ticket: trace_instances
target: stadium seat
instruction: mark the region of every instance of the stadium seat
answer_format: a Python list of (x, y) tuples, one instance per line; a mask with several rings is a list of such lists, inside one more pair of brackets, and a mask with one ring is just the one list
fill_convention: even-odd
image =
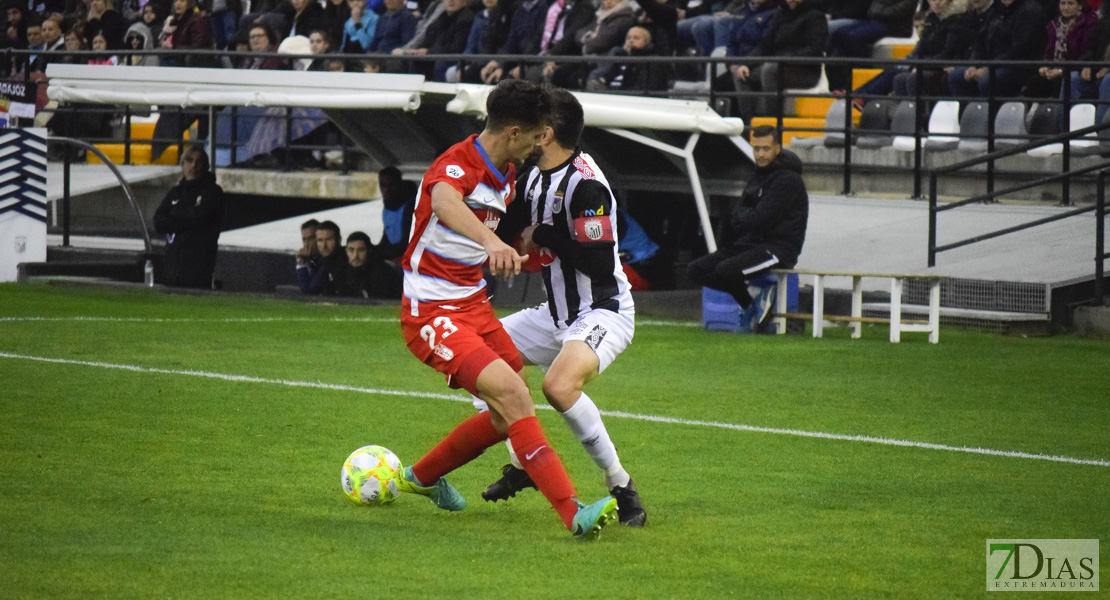
[(1015, 146), (1026, 142), (1026, 138), (1009, 137), (1005, 136), (1027, 136), (1028, 132), (1025, 121), (1026, 109), (1024, 102), (1007, 102), (1000, 108), (998, 113), (995, 117), (995, 149), (1002, 149)]
[(893, 107), (893, 100), (879, 99), (869, 101), (863, 109), (859, 124), (860, 134), (856, 144), (859, 148), (874, 149), (890, 146), (893, 141), (893, 137), (890, 133), (891, 129), (891, 114)]
[[(1106, 157), (1110, 156), (1110, 129), (1103, 129), (1098, 132), (1099, 143), (1098, 150), (1100, 156)], [(1110, 123), (1110, 109), (1104, 113), (1100, 123), (1103, 124)]]
[(928, 123), (929, 136), (924, 143), (925, 148), (936, 151), (946, 151), (955, 149), (959, 143), (960, 124), (959, 115), (959, 101), (942, 101), (935, 104)]
[(830, 107), (825, 119), (825, 128), (828, 130), (823, 138), (810, 138), (822, 140), (824, 147), (843, 147), (845, 144), (845, 138), (843, 130), (847, 110), (846, 100), (842, 99), (837, 99)]
[(988, 144), (986, 137), (988, 133), (989, 117), (987, 104), (983, 102), (972, 102), (965, 107), (960, 119), (960, 139), (957, 149), (977, 152), (986, 151)]
[[(1026, 125), (1030, 135), (1043, 137), (1061, 134), (1059, 106), (1053, 103), (1034, 103), (1030, 107), (1026, 117)], [(1045, 157), (1061, 153), (1063, 149), (1062, 143), (1053, 143), (1030, 149), (1026, 153), (1035, 157)]]
[(916, 117), (917, 108), (915, 101), (905, 100), (900, 103), (896, 109), (892, 120), (891, 129), (894, 136), (892, 143), (893, 148), (900, 151), (911, 152), (915, 150)]
[[(1070, 113), (1070, 130), (1074, 131), (1095, 125), (1096, 109), (1093, 104), (1085, 103), (1073, 106)], [(1090, 156), (1098, 153), (1099, 140), (1095, 134), (1088, 134), (1082, 138), (1071, 140), (1071, 152), (1077, 156)]]

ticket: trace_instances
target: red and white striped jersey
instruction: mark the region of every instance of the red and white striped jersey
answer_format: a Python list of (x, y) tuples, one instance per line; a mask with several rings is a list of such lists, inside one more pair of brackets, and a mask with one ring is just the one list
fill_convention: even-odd
[(476, 134), (451, 147), (434, 162), (424, 175), (414, 213), (408, 246), (402, 261), (404, 272), (404, 294), (416, 315), (418, 303), (465, 299), (484, 289), (483, 266), (489, 258), (482, 246), (442, 224), (431, 208), (431, 191), (439, 182), (445, 182), (458, 190), (473, 213), (494, 231), (512, 198), (515, 182), (515, 168), (511, 163), (504, 174), (492, 163), (478, 141)]

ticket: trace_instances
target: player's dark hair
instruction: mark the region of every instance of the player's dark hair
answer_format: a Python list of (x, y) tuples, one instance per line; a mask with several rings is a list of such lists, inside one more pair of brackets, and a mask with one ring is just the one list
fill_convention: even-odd
[(337, 242), (342, 239), (339, 226), (332, 221), (328, 220), (320, 223), (317, 227), (317, 231), (322, 230), (329, 230), (334, 232)]
[(515, 125), (525, 129), (533, 129), (549, 123), (551, 119), (551, 97), (548, 90), (536, 84), (522, 80), (509, 79), (501, 81), (488, 95), (486, 105), (488, 118), (487, 129), (496, 132)]
[(552, 123), (555, 139), (563, 148), (573, 149), (577, 146), (584, 127), (584, 114), (582, 106), (576, 97), (569, 91), (559, 88), (550, 88), (552, 99)]
[(354, 241), (363, 241), (368, 249), (371, 247), (370, 237), (365, 233), (361, 231), (355, 231), (349, 235), (345, 244), (349, 245)]
[(300, 230), (308, 229), (309, 227), (316, 228), (320, 225), (319, 221), (315, 219), (310, 219), (301, 224)]
[(402, 178), (402, 174), (398, 168), (394, 166), (388, 166), (383, 168), (378, 172), (378, 176), (379, 180), (383, 178), (389, 177), (393, 177), (399, 180)]
[(759, 137), (765, 137), (769, 136), (773, 137), (774, 143), (781, 145), (781, 134), (777, 127), (770, 125), (760, 125), (751, 130), (750, 138), (753, 139)]

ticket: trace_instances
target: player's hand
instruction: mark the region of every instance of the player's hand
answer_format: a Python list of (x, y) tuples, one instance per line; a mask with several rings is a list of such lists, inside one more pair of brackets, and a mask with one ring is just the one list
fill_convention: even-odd
[(521, 67), (517, 66), (510, 70), (509, 75), (512, 79), (521, 79)]
[(511, 276), (518, 274), (521, 269), (521, 264), (529, 257), (518, 254), (516, 250), (497, 239), (486, 244), (485, 249), (489, 257), (489, 265), (491, 273), (494, 277), (502, 277), (507, 279)]
[(533, 241), (533, 233), (538, 224), (533, 224), (524, 229), (521, 234), (521, 239), (520, 250), (522, 254), (529, 254), (534, 249), (539, 246)]

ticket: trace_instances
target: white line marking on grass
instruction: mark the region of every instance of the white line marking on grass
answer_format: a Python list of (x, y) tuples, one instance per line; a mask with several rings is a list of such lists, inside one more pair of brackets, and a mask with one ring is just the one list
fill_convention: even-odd
[[(1073, 457), (940, 444), (858, 435), (850, 435), (792, 429), (776, 428), (631, 413), (620, 411), (601, 411), (602, 415), (651, 422), (706, 427), (834, 440), (872, 443), (876, 444), (1038, 460), (1093, 466), (1110, 467), (1110, 460), (1073, 458)], [(6, 358), (60, 364), (96, 367), (146, 373), (193, 376), (235, 382), (260, 383), (373, 394), (439, 399), (470, 403), (471, 397), (452, 394), (383, 389), (317, 382), (275, 379), (200, 371), (166, 369), (92, 361), (31, 356), (0, 352), (0, 358)], [(553, 410), (549, 405), (535, 405), (539, 409)]]
[(0, 317), (0, 322), (109, 322), (132, 323), (260, 323), (287, 322), (356, 322), (379, 323), (398, 323), (400, 318), (344, 318), (336, 317), (332, 318), (310, 317), (262, 317), (240, 318), (169, 318), (147, 317), (112, 317), (77, 316), (73, 317)]

